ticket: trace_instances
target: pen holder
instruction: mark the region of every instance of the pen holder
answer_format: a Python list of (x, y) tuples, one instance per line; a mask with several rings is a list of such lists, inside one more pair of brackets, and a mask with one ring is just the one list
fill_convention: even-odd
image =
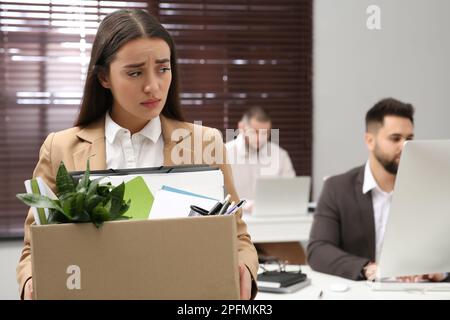
[(191, 209), (188, 216), (208, 216), (208, 211), (202, 208), (195, 206), (191, 205), (190, 208)]

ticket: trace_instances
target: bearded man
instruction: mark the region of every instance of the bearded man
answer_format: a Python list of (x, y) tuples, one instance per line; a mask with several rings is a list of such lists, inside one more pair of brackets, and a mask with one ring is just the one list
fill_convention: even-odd
[[(400, 161), (400, 157), (405, 141), (413, 139), (414, 135), (414, 109), (412, 105), (391, 98), (380, 100), (366, 113), (366, 122), (365, 143), (369, 152), (369, 158), (365, 165), (353, 169), (343, 174), (329, 178), (325, 182), (316, 210), (307, 251), (308, 262), (314, 270), (354, 280), (375, 280), (377, 268), (376, 258), (380, 253), (392, 198), (396, 176)], [(409, 281), (421, 281), (425, 279), (433, 281), (446, 281), (447, 274), (440, 273), (427, 275), (401, 277), (400, 280)]]

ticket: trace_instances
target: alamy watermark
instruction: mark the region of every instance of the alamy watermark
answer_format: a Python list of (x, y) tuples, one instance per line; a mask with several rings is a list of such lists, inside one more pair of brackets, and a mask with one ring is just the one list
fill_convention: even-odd
[(366, 22), (367, 29), (372, 30), (381, 30), (381, 10), (379, 6), (375, 5), (371, 5), (366, 8), (366, 13), (368, 16)]
[[(175, 165), (192, 164), (202, 164), (219, 165), (223, 164), (242, 165), (259, 165), (261, 170), (261, 175), (275, 175), (279, 170), (280, 165), (279, 138), (279, 129), (261, 130), (248, 129), (241, 133), (238, 129), (225, 129), (225, 142), (230, 141), (241, 135), (249, 150), (246, 152), (238, 154), (237, 150), (232, 148), (227, 152), (224, 147), (224, 143), (222, 135), (216, 130), (204, 130), (201, 121), (194, 121), (194, 126), (193, 135), (189, 129), (179, 128), (173, 131), (171, 137), (172, 142), (177, 142), (173, 148), (171, 154), (171, 160)], [(257, 152), (251, 147), (261, 145)]]
[(66, 286), (68, 290), (81, 290), (81, 270), (79, 266), (77, 265), (69, 265), (66, 270), (66, 272), (69, 276), (67, 278), (66, 282)]

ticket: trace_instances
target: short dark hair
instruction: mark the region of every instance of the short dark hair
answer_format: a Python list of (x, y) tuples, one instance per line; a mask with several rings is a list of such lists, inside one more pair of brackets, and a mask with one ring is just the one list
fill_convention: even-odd
[(113, 99), (112, 95), (109, 89), (105, 89), (99, 82), (98, 75), (101, 72), (109, 72), (109, 68), (110, 64), (114, 59), (118, 50), (129, 41), (140, 38), (158, 38), (164, 40), (168, 45), (170, 49), (170, 61), (172, 78), (166, 102), (161, 113), (168, 118), (179, 120), (183, 120), (183, 116), (181, 112), (178, 83), (179, 79), (177, 65), (177, 60), (174, 41), (168, 32), (157, 19), (146, 11), (141, 9), (122, 9), (113, 12), (107, 15), (100, 24), (93, 44), (88, 72), (85, 83), (82, 101), (78, 117), (74, 126), (85, 126), (104, 116), (107, 111), (112, 107)]
[(256, 106), (249, 108), (244, 114), (242, 120), (248, 122), (252, 119), (254, 119), (261, 122), (271, 122), (271, 118), (267, 111), (263, 109), (264, 108), (257, 106)]
[(376, 103), (367, 113), (365, 118), (366, 124), (366, 132), (374, 125), (378, 125), (382, 126), (384, 122), (384, 118), (387, 116), (395, 116), (409, 119), (414, 125), (414, 118), (413, 120), (414, 112), (414, 107), (409, 103), (405, 103), (400, 101), (393, 98), (385, 98)]

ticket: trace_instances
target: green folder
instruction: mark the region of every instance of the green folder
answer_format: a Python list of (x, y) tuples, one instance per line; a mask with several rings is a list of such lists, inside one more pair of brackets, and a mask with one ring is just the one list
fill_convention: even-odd
[(130, 209), (124, 214), (134, 220), (148, 219), (150, 211), (154, 201), (154, 197), (143, 178), (144, 177), (139, 176), (125, 183), (125, 187), (124, 200), (126, 201), (131, 200)]

